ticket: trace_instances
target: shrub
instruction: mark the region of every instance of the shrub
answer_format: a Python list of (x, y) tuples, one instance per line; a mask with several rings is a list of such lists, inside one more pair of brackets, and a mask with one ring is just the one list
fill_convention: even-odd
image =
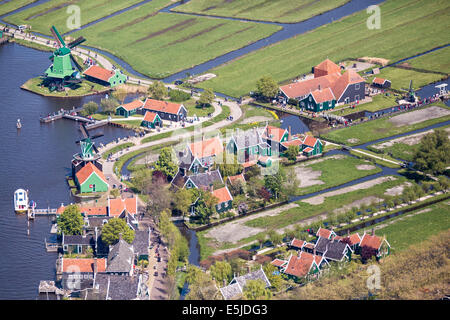
[(181, 102), (189, 100), (191, 96), (189, 93), (179, 90), (170, 90), (169, 93), (170, 101), (175, 102)]

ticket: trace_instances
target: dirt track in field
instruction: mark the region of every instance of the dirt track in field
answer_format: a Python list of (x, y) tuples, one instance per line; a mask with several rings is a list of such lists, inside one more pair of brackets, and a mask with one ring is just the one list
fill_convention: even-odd
[(450, 110), (440, 107), (436, 106), (432, 106), (427, 108), (406, 113), (395, 116), (389, 119), (389, 122), (393, 123), (396, 127), (416, 124), (428, 120), (438, 118), (450, 115)]
[(197, 19), (195, 18), (191, 18), (166, 28), (149, 34), (146, 36), (135, 41), (132, 43), (134, 44), (151, 39), (152, 38), (166, 33), (172, 31), (176, 31), (184, 27), (191, 26), (196, 23), (197, 23)]
[(227, 23), (222, 23), (220, 24), (206, 28), (196, 33), (180, 39), (178, 39), (170, 43), (163, 47), (164, 48), (180, 43), (188, 41), (203, 35), (221, 27)]

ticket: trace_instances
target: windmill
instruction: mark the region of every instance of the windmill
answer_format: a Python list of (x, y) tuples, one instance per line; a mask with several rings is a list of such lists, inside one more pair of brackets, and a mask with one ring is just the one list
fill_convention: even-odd
[(66, 44), (56, 28), (53, 25), (50, 30), (56, 42), (57, 48), (49, 58), (53, 63), (45, 72), (46, 81), (51, 91), (58, 89), (60, 92), (64, 86), (69, 86), (73, 84), (81, 82), (81, 73), (83, 69), (73, 56), (71, 50), (87, 40), (83, 36), (76, 39), (68, 44)]
[(412, 80), (410, 80), (410, 84), (408, 89), (405, 88), (401, 88), (406, 91), (407, 91), (406, 96), (405, 94), (405, 99), (406, 101), (414, 103), (416, 100), (415, 92), (413, 88)]
[(102, 171), (102, 165), (98, 162), (100, 155), (93, 141), (93, 140), (105, 135), (102, 133), (91, 136), (86, 128), (84, 123), (80, 123), (80, 130), (82, 133), (83, 139), (76, 141), (76, 144), (79, 144), (81, 148), (81, 152), (73, 156), (72, 165), (72, 174), (73, 176), (82, 168), (88, 163), (90, 162)]

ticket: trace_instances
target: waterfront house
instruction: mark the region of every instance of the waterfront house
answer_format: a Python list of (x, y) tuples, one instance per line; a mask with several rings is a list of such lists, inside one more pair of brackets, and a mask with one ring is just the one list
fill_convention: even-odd
[(332, 90), (338, 104), (344, 103), (345, 104), (356, 102), (365, 99), (365, 81), (359, 74), (352, 70), (347, 70), (333, 83)]
[(306, 97), (299, 101), (299, 106), (303, 109), (308, 111), (317, 112), (328, 111), (326, 110), (334, 109), (336, 103), (336, 99), (331, 89), (327, 88), (321, 89), (320, 85), (317, 90), (311, 91)]
[(375, 251), (376, 253), (376, 258), (378, 259), (385, 256), (390, 254), (390, 245), (386, 239), (384, 238), (379, 237), (374, 234), (374, 231), (372, 231), (372, 235), (365, 233), (364, 234), (361, 240), (360, 245), (361, 251), (365, 248), (367, 248)]
[(84, 77), (88, 80), (92, 82), (98, 83), (104, 86), (114, 87), (118, 85), (126, 83), (127, 76), (123, 74), (120, 70), (108, 70), (97, 65), (93, 65), (86, 69), (83, 73)]
[(62, 234), (62, 246), (64, 254), (86, 254), (90, 248), (94, 252), (97, 247), (97, 235), (89, 235), (85, 234), (81, 235), (68, 235)]
[(128, 118), (128, 117), (136, 114), (140, 108), (142, 108), (144, 104), (141, 100), (137, 99), (129, 103), (118, 106), (115, 111), (115, 114), (119, 116), (124, 116), (122, 117)]
[(341, 77), (340, 73), (337, 73), (319, 77), (300, 81), (288, 84), (280, 87), (280, 91), (283, 96), (288, 99), (294, 99), (300, 101), (307, 97), (311, 92), (316, 90), (328, 88), (332, 89), (333, 84), (335, 83), (337, 79)]
[(157, 127), (162, 127), (163, 125), (163, 123), (159, 115), (156, 113), (148, 111), (146, 111), (144, 118), (141, 124), (141, 126), (148, 128), (154, 129)]
[(100, 273), (106, 273), (107, 259), (99, 258), (64, 258), (60, 256), (57, 261), (56, 269), (57, 279), (61, 281), (61, 285), (63, 289), (67, 289), (73, 291), (85, 290), (87, 288), (92, 287), (95, 277)]
[(314, 156), (322, 154), (323, 150), (323, 144), (320, 139), (315, 138), (307, 135), (303, 141), (301, 147), (301, 152), (306, 156)]
[(124, 276), (98, 273), (94, 279), (92, 287), (87, 289), (82, 297), (86, 300), (149, 300), (150, 293), (143, 275), (129, 276)]
[(263, 131), (262, 135), (262, 139), (269, 145), (272, 150), (276, 150), (281, 153), (284, 149), (284, 147), (282, 147), (282, 143), (289, 141), (290, 139), (288, 130), (268, 125), (267, 124)]
[(375, 77), (372, 82), (372, 86), (374, 87), (386, 89), (391, 87), (391, 81), (386, 79)]
[(134, 217), (137, 213), (138, 204), (137, 203), (137, 197), (132, 197), (128, 198), (124, 198), (126, 199), (118, 198), (113, 198), (115, 199), (108, 198), (108, 216), (114, 217), (118, 217), (123, 216), (124, 213), (127, 213)]
[(141, 260), (148, 260), (149, 256), (150, 238), (150, 228), (146, 229), (148, 230), (136, 230), (135, 233), (135, 237), (132, 244), (134, 250), (135, 256), (136, 256), (138, 261)]
[(218, 199), (218, 203), (216, 205), (216, 210), (218, 213), (222, 213), (232, 209), (232, 204), (233, 198), (227, 186), (212, 191), (213, 196), (217, 198)]
[(107, 260), (107, 264), (106, 273), (127, 276), (132, 276), (134, 269), (134, 257), (135, 255), (133, 246), (127, 243), (120, 235), (119, 241), (115, 245), (111, 246), (108, 256)]
[(226, 300), (233, 300), (242, 297), (243, 292), (247, 281), (252, 280), (260, 280), (264, 282), (266, 288), (271, 287), (270, 282), (262, 269), (262, 265), (261, 268), (255, 271), (246, 274), (242, 276), (235, 276), (228, 285), (221, 288), (220, 287), (220, 291), (225, 301)]
[(80, 193), (106, 192), (108, 191), (109, 186), (107, 181), (104, 175), (96, 166), (89, 162), (75, 174), (75, 182), (78, 188)]
[(158, 114), (161, 120), (167, 120), (176, 122), (185, 120), (187, 116), (187, 109), (181, 104), (165, 101), (158, 100), (147, 98), (144, 104), (143, 109), (145, 111), (149, 111)]
[(320, 236), (315, 245), (314, 250), (317, 254), (323, 256), (326, 260), (330, 261), (342, 261), (346, 260), (351, 261), (351, 255), (353, 252), (349, 245), (346, 243), (332, 239), (324, 238)]
[(349, 245), (352, 250), (356, 253), (358, 254), (361, 241), (361, 238), (358, 233), (355, 233), (346, 237), (339, 241), (343, 241), (345, 240)]
[(242, 163), (257, 160), (258, 156), (271, 156), (271, 151), (270, 147), (267, 142), (264, 142), (256, 128), (254, 128), (246, 131), (237, 130), (236, 134), (231, 137), (226, 147), (227, 152), (236, 155), (238, 163)]

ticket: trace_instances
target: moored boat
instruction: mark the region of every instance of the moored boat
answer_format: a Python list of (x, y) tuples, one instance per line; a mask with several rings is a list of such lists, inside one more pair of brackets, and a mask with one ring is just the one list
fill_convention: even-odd
[(21, 129), (22, 125), (20, 119), (18, 119), (16, 125), (17, 129)]
[(26, 212), (28, 209), (28, 192), (23, 189), (19, 189), (14, 192), (14, 205), (16, 213)]

